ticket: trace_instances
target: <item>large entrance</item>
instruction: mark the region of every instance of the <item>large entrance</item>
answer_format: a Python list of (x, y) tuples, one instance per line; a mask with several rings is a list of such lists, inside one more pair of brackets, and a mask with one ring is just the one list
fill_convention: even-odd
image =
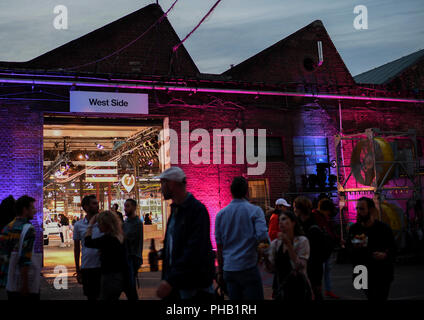
[(163, 119), (109, 117), (58, 115), (46, 115), (44, 119), (44, 130), (43, 199), (45, 266), (64, 265), (74, 266), (72, 233), (73, 225), (85, 215), (81, 207), (81, 201), (85, 195), (95, 194), (99, 202), (100, 210), (110, 210), (116, 205), (125, 218), (124, 201), (130, 197), (138, 202), (138, 214), (143, 221), (148, 213), (151, 223), (144, 226), (145, 249), (143, 253), (146, 259), (151, 239), (155, 239), (157, 247), (160, 247), (166, 221), (165, 205), (161, 202), (160, 181), (155, 177), (164, 169), (160, 167), (158, 135), (163, 125)]

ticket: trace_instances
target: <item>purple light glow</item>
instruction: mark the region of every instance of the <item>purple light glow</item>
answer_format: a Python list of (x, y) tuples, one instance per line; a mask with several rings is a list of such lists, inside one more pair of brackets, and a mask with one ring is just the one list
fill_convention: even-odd
[(234, 89), (197, 88), (193, 87), (164, 86), (146, 85), (131, 85), (120, 83), (111, 84), (105, 83), (104, 84), (89, 82), (61, 81), (49, 80), (51, 81), (30, 79), (9, 79), (1, 78), (0, 82), (5, 83), (40, 85), (48, 85), (71, 86), (103, 88), (142, 90), (157, 90), (166, 91), (189, 92), (199, 92), (212, 93), (233, 94), (274, 96), (287, 96), (296, 97), (317, 98), (326, 99), (349, 100), (380, 101), (406, 103), (424, 103), (424, 100), (414, 99), (393, 98), (381, 97), (351, 96), (347, 95), (325, 94), (315, 94), (291, 92), (269, 91), (242, 90)]

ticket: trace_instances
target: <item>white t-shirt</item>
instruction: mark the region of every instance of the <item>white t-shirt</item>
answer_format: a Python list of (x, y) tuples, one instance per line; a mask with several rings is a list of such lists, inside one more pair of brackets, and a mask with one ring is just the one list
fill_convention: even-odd
[[(100, 253), (98, 249), (90, 248), (85, 247), (85, 241), (84, 243), (85, 236), (89, 223), (90, 222), (85, 218), (75, 223), (74, 227), (73, 236), (73, 240), (77, 241), (81, 241), (81, 266), (80, 264), (81, 269), (97, 268), (101, 267), (100, 257)], [(92, 235), (93, 239), (103, 236), (98, 227), (97, 223), (93, 226)]]

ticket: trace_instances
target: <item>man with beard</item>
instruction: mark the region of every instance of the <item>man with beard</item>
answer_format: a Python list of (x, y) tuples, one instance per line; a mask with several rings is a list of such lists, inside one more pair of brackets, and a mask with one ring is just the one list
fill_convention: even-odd
[(208, 212), (205, 206), (186, 190), (186, 176), (182, 169), (175, 167), (171, 167), (163, 172), (159, 177), (161, 181), (161, 190), (165, 200), (172, 199), (171, 212), (167, 225), (163, 251), (164, 255), (163, 261), (162, 280), (157, 290), (157, 296), (167, 301), (184, 300), (206, 301), (214, 297), (213, 280), (215, 273), (214, 256), (210, 239), (210, 220)]
[(388, 225), (376, 219), (377, 211), (374, 201), (370, 198), (362, 197), (357, 202), (357, 223), (351, 226), (349, 232), (349, 242), (352, 246), (351, 251), (353, 266), (362, 265), (366, 267), (368, 271), (368, 290), (364, 290), (368, 300), (387, 300), (389, 294), (390, 286), (394, 276), (394, 268), (393, 263), (395, 252), (395, 243), (392, 231)]

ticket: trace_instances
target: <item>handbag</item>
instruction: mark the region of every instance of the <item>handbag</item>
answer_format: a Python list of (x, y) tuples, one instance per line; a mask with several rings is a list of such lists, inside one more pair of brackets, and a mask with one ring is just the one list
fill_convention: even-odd
[[(12, 252), (9, 261), (8, 278), (6, 288), (7, 291), (12, 292), (19, 292), (22, 287), (22, 280), (20, 268), (19, 261), (22, 251), (23, 242), (26, 234), (31, 226), (29, 223), (24, 225), (23, 229), (20, 236), (18, 249), (15, 248)], [(28, 272), (28, 287), (29, 293), (33, 293), (38, 294), (40, 291), (41, 269), (42, 263), (42, 253), (34, 253), (34, 249), (33, 247), (31, 262)]]

